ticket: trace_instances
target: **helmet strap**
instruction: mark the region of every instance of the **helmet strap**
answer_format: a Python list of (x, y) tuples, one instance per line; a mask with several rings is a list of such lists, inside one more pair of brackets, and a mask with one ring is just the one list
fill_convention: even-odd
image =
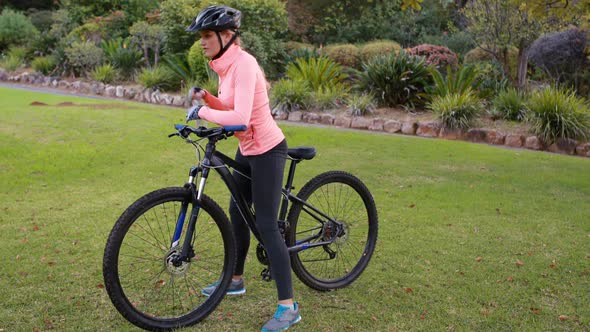
[(220, 50), (212, 59), (213, 60), (217, 59), (223, 55), (227, 50), (234, 42), (239, 35), (239, 31), (237, 29), (234, 33), (234, 34), (227, 44), (224, 47), (223, 42), (220, 33), (221, 32), (216, 31), (216, 32), (221, 49)]

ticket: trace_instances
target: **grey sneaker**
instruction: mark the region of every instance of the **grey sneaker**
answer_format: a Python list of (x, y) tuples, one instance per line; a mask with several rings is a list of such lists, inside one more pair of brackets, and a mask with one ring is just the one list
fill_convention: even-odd
[[(244, 280), (242, 279), (235, 281), (234, 282), (233, 278), (227, 290), (227, 295), (240, 295), (245, 294), (246, 290), (244, 284)], [(211, 285), (201, 290), (201, 294), (202, 294), (208, 297), (209, 296), (213, 293), (218, 286), (220, 282), (216, 282)]]
[(298, 304), (294, 302), (294, 311), (278, 304), (277, 310), (275, 314), (271, 320), (270, 320), (263, 326), (261, 331), (264, 332), (280, 331), (287, 330), (291, 326), (301, 320), (299, 312)]

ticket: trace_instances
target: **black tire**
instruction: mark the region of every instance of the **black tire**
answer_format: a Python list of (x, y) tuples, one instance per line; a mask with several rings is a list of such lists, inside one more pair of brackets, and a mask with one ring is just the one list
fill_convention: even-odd
[[(320, 246), (300, 251), (291, 255), (291, 265), (298, 278), (305, 284), (314, 289), (322, 291), (333, 290), (347, 286), (359, 277), (369, 262), (375, 248), (378, 230), (378, 217), (373, 197), (366, 186), (357, 178), (348, 172), (332, 171), (318, 175), (305, 184), (297, 196), (321, 211), (328, 216), (344, 224), (344, 233), (328, 246)], [(289, 227), (286, 238), (288, 246), (293, 246), (301, 240), (322, 232), (326, 233), (326, 225), (331, 224), (324, 219), (321, 223), (309, 214), (301, 203), (294, 201), (288, 216)], [(330, 251), (336, 255), (330, 259)], [(317, 242), (323, 239), (316, 239), (309, 243)]]
[[(179, 252), (179, 248), (170, 248), (181, 204), (185, 202), (191, 202), (191, 190), (184, 188), (164, 188), (145, 195), (132, 204), (121, 216), (113, 227), (106, 244), (103, 262), (103, 275), (107, 292), (116, 309), (130, 322), (141, 328), (154, 331), (171, 330), (196, 324), (210, 314), (221, 301), (230, 282), (236, 259), (235, 246), (232, 227), (222, 209), (212, 200), (203, 194), (193, 240), (194, 258), (178, 267), (174, 267), (166, 258)], [(220, 281), (220, 286), (208, 297), (201, 295), (200, 290), (216, 281)], [(189, 204), (180, 241), (182, 245), (190, 214), (191, 204)]]

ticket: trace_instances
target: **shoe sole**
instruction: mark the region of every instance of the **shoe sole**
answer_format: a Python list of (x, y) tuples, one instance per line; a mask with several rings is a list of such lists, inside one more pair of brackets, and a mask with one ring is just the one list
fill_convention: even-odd
[[(226, 295), (242, 295), (246, 293), (246, 289), (241, 289), (243, 290), (231, 291), (226, 292)], [(210, 296), (210, 294), (203, 291), (201, 291), (201, 294), (208, 297)]]
[[(287, 330), (296, 323), (300, 322), (302, 319), (301, 315), (299, 315), (296, 319), (290, 322), (288, 326), (277, 331), (283, 331)], [(270, 330), (262, 330), (262, 332), (266, 332)]]

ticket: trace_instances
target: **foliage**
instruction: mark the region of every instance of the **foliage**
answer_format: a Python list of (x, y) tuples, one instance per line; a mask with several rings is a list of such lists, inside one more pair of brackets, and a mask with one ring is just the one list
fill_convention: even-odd
[(359, 69), (358, 68), (360, 64), (359, 58), (360, 54), (359, 49), (357, 46), (350, 44), (332, 44), (328, 45), (321, 49), (321, 54), (344, 66), (355, 68)]
[(529, 118), (534, 133), (547, 143), (552, 143), (560, 139), (586, 139), (590, 137), (590, 109), (585, 100), (577, 97), (574, 91), (570, 91), (557, 88), (548, 88), (542, 90), (533, 92), (527, 104), (530, 111)]
[(33, 69), (37, 72), (44, 74), (42, 75), (47, 75), (53, 71), (55, 69), (56, 65), (56, 60), (54, 57), (50, 56), (40, 56), (42, 57), (37, 57), (32, 60), (31, 65)]
[(104, 64), (94, 68), (91, 73), (90, 76), (93, 80), (101, 82), (106, 84), (114, 81), (117, 75), (116, 69), (110, 64)]
[(478, 76), (477, 80), (481, 82), (478, 88), (478, 95), (482, 98), (490, 99), (492, 98), (502, 91), (506, 90), (511, 85), (508, 79), (505, 75), (499, 63), (494, 61), (488, 62), (476, 62), (469, 64), (477, 67)]
[(391, 54), (387, 56), (377, 57), (365, 64), (361, 76), (360, 86), (365, 91), (375, 94), (379, 104), (386, 106), (406, 105), (412, 107), (421, 104), (425, 101), (426, 95), (425, 91), (432, 83), (432, 79), (429, 71), (429, 67), (425, 62), (424, 58), (412, 56), (403, 51), (398, 54)]
[(142, 60), (142, 53), (134, 47), (134, 45), (127, 39), (118, 38), (111, 40), (104, 40), (101, 42), (101, 46), (105, 54), (106, 59), (120, 72), (123, 77), (133, 77)]
[(282, 79), (272, 84), (270, 91), (270, 100), (273, 113), (290, 112), (301, 110), (306, 108), (309, 102), (309, 97), (312, 92), (309, 85), (304, 81), (300, 80)]
[(165, 91), (178, 89), (180, 86), (180, 80), (176, 74), (170, 69), (166, 66), (161, 65), (151, 68), (144, 68), (138, 76), (138, 82), (146, 88), (156, 89)]
[(23, 14), (10, 9), (4, 9), (0, 15), (0, 50), (4, 49), (12, 45), (25, 45), (39, 34), (39, 32), (31, 22), (31, 20)]
[(298, 49), (295, 49), (289, 52), (288, 53), (285, 58), (285, 64), (287, 65), (292, 62), (293, 62), (297, 59), (302, 58), (308, 60), (311, 58), (316, 58), (320, 57), (320, 55), (317, 49), (311, 48), (302, 48)]
[[(149, 24), (144, 21), (140, 21), (133, 24), (129, 29), (130, 35), (131, 33), (133, 43), (142, 49), (144, 62), (146, 66), (158, 66), (160, 56), (165, 40), (166, 36), (164, 32), (165, 30), (161, 25), (153, 24)], [(150, 55), (153, 55), (153, 61), (150, 63)]]
[(350, 90), (348, 86), (343, 84), (336, 84), (334, 85), (327, 85), (321, 86), (311, 93), (311, 100), (308, 106), (316, 110), (322, 111), (343, 105), (346, 98)]
[(198, 11), (195, 5), (197, 2), (193, 0), (166, 0), (161, 2), (160, 7), (160, 23), (163, 28), (166, 39), (166, 51), (169, 53), (184, 53), (194, 44), (195, 36), (185, 31), (186, 27), (188, 27), (193, 19), (197, 15)]
[(363, 116), (368, 114), (374, 111), (376, 107), (375, 97), (370, 93), (365, 93), (359, 94), (355, 93), (350, 95), (346, 100), (347, 109), (351, 114), (353, 116)]
[(434, 83), (428, 90), (427, 88), (428, 93), (434, 96), (444, 96), (452, 93), (461, 94), (473, 89), (477, 89), (481, 83), (481, 80), (478, 74), (477, 66), (463, 65), (454, 70), (449, 64), (446, 68), (446, 74), (444, 75), (436, 68), (431, 67), (430, 72), (433, 78)]
[(209, 59), (206, 58), (202, 49), (199, 42), (197, 40), (190, 49), (187, 56), (188, 64), (191, 73), (191, 77), (197, 80), (197, 81), (206, 79), (210, 76), (208, 63)]
[(52, 24), (50, 29), (48, 33), (49, 36), (57, 40), (63, 39), (67, 35), (78, 25), (70, 15), (69, 11), (66, 9), (61, 9), (56, 11), (52, 12)]
[(83, 41), (90, 41), (98, 45), (102, 39), (103, 39), (107, 36), (106, 33), (102, 27), (96, 23), (92, 22), (89, 22), (75, 28), (69, 33), (67, 37), (72, 40)]
[(536, 66), (542, 69), (553, 79), (559, 82), (565, 82), (569, 80), (574, 79), (576, 75), (585, 64), (589, 62), (586, 56), (585, 51), (590, 45), (588, 38), (588, 32), (578, 28), (574, 28), (564, 31), (551, 33), (543, 36), (538, 39), (532, 44), (528, 53), (529, 60)]
[(508, 120), (517, 121), (524, 121), (527, 111), (526, 101), (526, 97), (524, 93), (513, 88), (509, 88), (509, 89), (502, 91), (494, 98), (493, 103), (493, 113), (499, 116), (504, 119)]
[(424, 56), (427, 64), (432, 65), (437, 67), (456, 66), (458, 63), (458, 56), (452, 51), (447, 47), (429, 44), (423, 44), (410, 48), (407, 52), (412, 55)]
[(360, 52), (360, 56), (363, 62), (367, 62), (374, 58), (378, 56), (387, 55), (398, 52), (402, 49), (398, 42), (387, 40), (377, 40), (368, 42), (362, 45)]
[(30, 9), (28, 12), (28, 16), (31, 22), (37, 30), (41, 32), (48, 31), (53, 23), (52, 15), (53, 11), (49, 10), (42, 10)]
[(15, 56), (11, 56), (9, 55), (0, 60), (0, 68), (2, 68), (9, 72), (14, 71), (24, 65), (24, 61), (22, 58)]
[(83, 42), (78, 41), (73, 43), (69, 47), (65, 48), (65, 54), (69, 62), (69, 65), (79, 74), (88, 75), (93, 68), (102, 63), (104, 56), (102, 49), (91, 42), (87, 41)]
[(343, 67), (331, 59), (325, 57), (313, 58), (306, 59), (300, 58), (289, 64), (286, 69), (286, 74), (289, 79), (303, 81), (307, 83), (313, 91), (317, 91), (321, 88), (332, 88), (338, 85), (342, 85), (347, 76), (343, 71)]
[(452, 93), (442, 96), (437, 96), (428, 104), (428, 108), (432, 110), (438, 117), (445, 127), (451, 129), (465, 129), (469, 128), (474, 120), (481, 110), (481, 106), (480, 101), (470, 88), (469, 90), (458, 93)]
[(475, 47), (473, 40), (470, 35), (465, 32), (466, 31), (455, 31), (451, 32), (443, 31), (443, 33), (435, 35), (428, 35), (423, 37), (422, 40), (423, 43), (439, 45), (446, 46), (454, 52), (462, 55), (466, 53)]

